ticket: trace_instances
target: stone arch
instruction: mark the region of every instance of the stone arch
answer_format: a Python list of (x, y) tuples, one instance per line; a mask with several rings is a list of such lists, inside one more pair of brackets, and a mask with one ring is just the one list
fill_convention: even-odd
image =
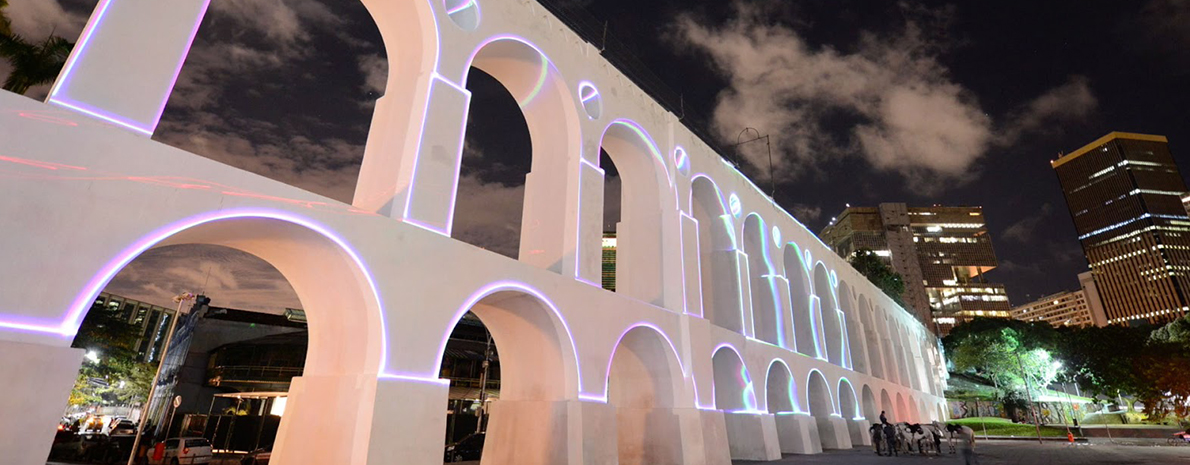
[(879, 418), (879, 408), (872, 390), (869, 385), (864, 385), (861, 391), (861, 407), (864, 417), (869, 421), (873, 423), (877, 422)]
[[(602, 135), (600, 148), (606, 152), (618, 170), (621, 181), (620, 221), (616, 226), (616, 291), (657, 306), (666, 307), (666, 289), (678, 285), (680, 263), (667, 263), (681, 254), (673, 241), (666, 241), (667, 231), (674, 235), (673, 227), (677, 222), (673, 182), (662, 153), (652, 138), (642, 127), (630, 120), (618, 119), (609, 124)], [(592, 253), (599, 252), (599, 242), (582, 245)]]
[(692, 215), (698, 224), (698, 242), (701, 292), (703, 317), (718, 326), (743, 334), (744, 330), (736, 244), (732, 218), (725, 207), (723, 198), (719, 189), (709, 177), (698, 175), (691, 182), (691, 202)]
[(936, 405), (937, 413), (938, 416), (936, 421), (945, 422), (949, 420), (947, 413), (946, 404), (945, 402), (941, 402)]
[[(541, 293), (527, 286), (509, 282), (495, 284), (485, 287), (471, 297), (456, 313), (449, 328), (453, 329), (468, 310), (480, 319), (491, 334), (493, 342), (498, 348), (501, 361), (501, 399), (511, 401), (531, 400), (536, 401), (557, 401), (576, 398), (580, 384), (577, 352), (568, 327), (554, 303)], [(436, 366), (440, 366), (445, 355), (446, 339), (444, 337), (438, 351)]]
[(785, 413), (798, 412), (799, 408), (797, 404), (797, 388), (792, 373), (784, 361), (778, 358), (770, 363), (765, 382), (767, 412), (772, 413)]
[(608, 404), (615, 407), (616, 414), (618, 455), (620, 464), (682, 463), (681, 434), (674, 434), (682, 428), (673, 412), (685, 387), (683, 369), (673, 346), (661, 331), (651, 326), (640, 325), (629, 329), (621, 337), (611, 357), (608, 370), (607, 395)]
[[(563, 272), (563, 263), (568, 261), (567, 244), (573, 242), (569, 235), (577, 226), (576, 214), (567, 201), (567, 195), (558, 195), (568, 189), (569, 172), (581, 156), (581, 123), (572, 91), (553, 63), (538, 47), (519, 37), (505, 35), (492, 37), (484, 41), (474, 50), (463, 68), (465, 73), (459, 85), (466, 87), (471, 69), (478, 69), (496, 79), (516, 100), (525, 119), (531, 142), (531, 169), (526, 176), (518, 260), (559, 273)], [(423, 148), (414, 176), (414, 190), (410, 194), (405, 216), (407, 220), (419, 217), (415, 208), (426, 208), (437, 200), (447, 202), (450, 213), (447, 219), (451, 233), (455, 221), (454, 210), (461, 164), (461, 150), (448, 156), (444, 145)], [(445, 182), (445, 176), (451, 176), (451, 182)], [(469, 92), (464, 99), (469, 100)]]
[(842, 331), (841, 314), (836, 296), (835, 287), (832, 283), (830, 275), (823, 262), (819, 261), (815, 266), (813, 278), (814, 290), (819, 309), (818, 315), (822, 322), (821, 327), (823, 328), (822, 337), (826, 355), (829, 362), (836, 365), (844, 366), (844, 336)]
[(727, 344), (717, 347), (712, 357), (715, 405), (717, 409), (727, 412), (751, 412), (756, 410), (756, 400), (751, 378), (741, 356), (735, 348)]
[(801, 249), (796, 243), (790, 242), (784, 248), (784, 269), (789, 286), (790, 308), (794, 330), (794, 340), (797, 352), (812, 357), (822, 358), (826, 355), (820, 348), (818, 340), (818, 323), (814, 310), (815, 306), (805, 259)]
[(858, 419), (863, 415), (861, 411), (859, 400), (850, 381), (845, 378), (840, 378), (837, 390), (838, 404), (838, 413), (845, 419), (849, 420)]
[[(497, 282), (482, 288), (471, 296), (457, 312), (449, 326), (452, 330), (467, 311), (478, 317), (489, 332), (500, 358), (501, 384), (500, 399), (491, 402), (483, 452), (484, 459), (493, 463), (516, 463), (516, 457), (530, 457), (543, 463), (559, 463), (565, 460), (565, 449), (554, 435), (535, 434), (535, 431), (566, 431), (569, 423), (567, 414), (556, 414), (554, 406), (577, 397), (581, 382), (577, 354), (569, 329), (554, 303), (543, 294), (527, 286), (510, 282)], [(437, 366), (441, 366), (446, 346), (445, 337), (438, 351)], [(538, 430), (525, 429), (524, 424), (537, 424)]]
[(747, 258), (754, 332), (756, 338), (775, 345), (786, 347), (782, 314), (778, 309), (782, 307), (771, 259), (769, 235), (763, 219), (759, 214), (751, 213), (744, 220), (742, 243)]
[(918, 404), (916, 408), (917, 420), (923, 422), (927, 422), (935, 419), (933, 418), (927, 418), (927, 415), (931, 417), (934, 415), (928, 408), (924, 399), (919, 399)]
[(880, 408), (891, 421), (889, 422), (895, 422), (899, 420), (895, 409), (895, 405), (892, 400), (886, 388), (881, 390)]
[(837, 414), (835, 410), (834, 405), (828, 383), (822, 373), (815, 369), (811, 369), (807, 379), (807, 404), (810, 410), (810, 414), (815, 417), (824, 418)]
[(867, 362), (870, 374), (881, 379), (885, 379), (885, 373), (883, 365), (880, 337), (874, 322), (873, 308), (870, 302), (865, 295), (861, 294), (858, 299), (860, 320), (863, 326), (864, 337), (867, 342)]
[[(368, 431), (375, 399), (360, 395), (360, 391), (339, 389), (339, 384), (349, 379), (353, 384), (365, 379), (361, 391), (368, 392), (385, 369), (387, 345), (382, 304), (367, 266), (348, 242), (331, 229), (305, 217), (287, 212), (255, 209), (232, 209), (197, 215), (176, 221), (142, 237), (107, 263), (78, 295), (63, 325), (64, 332), (74, 333), (94, 298), (120, 270), (149, 248), (185, 244), (206, 244), (228, 247), (256, 256), (276, 268), (290, 283), (308, 316), (309, 342), (303, 375), (293, 378), (285, 414), (278, 431), (275, 447), (277, 457), (312, 457), (314, 461), (332, 462), (355, 453), (355, 437)], [(323, 418), (327, 403), (341, 407), (335, 418)]]
[(868, 366), (863, 348), (863, 341), (862, 326), (859, 322), (859, 318), (853, 302), (854, 297), (853, 290), (841, 277), (838, 284), (839, 305), (842, 315), (843, 329), (842, 333), (846, 341), (844, 346), (847, 365), (853, 370), (865, 374), (869, 373)]
[(895, 397), (896, 401), (897, 418), (899, 422), (913, 422), (913, 418), (912, 412), (902, 393), (898, 392)]

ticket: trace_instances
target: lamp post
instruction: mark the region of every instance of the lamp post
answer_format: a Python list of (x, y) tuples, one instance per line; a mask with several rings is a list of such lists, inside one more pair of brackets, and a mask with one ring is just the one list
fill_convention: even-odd
[(183, 314), (183, 309), (186, 302), (191, 301), (195, 299), (195, 295), (189, 292), (183, 292), (172, 299), (178, 304), (177, 310), (169, 325), (156, 372), (152, 381), (148, 395), (141, 413), (137, 427), (137, 431), (132, 448), (132, 453), (129, 458), (128, 465), (133, 465), (136, 459), (138, 450), (144, 430), (144, 426), (148, 416), (148, 410), (156, 390), (164, 363), (168, 355), (169, 347), (178, 321)]
[(1021, 370), (1021, 374), (1026, 384), (1026, 391), (1030, 412), (1033, 417), (1038, 438), (1039, 444), (1043, 444), (1043, 442), (1040, 430), (1039, 421), (1036, 411), (1034, 409), (1034, 405), (1031, 394), (1031, 390), (1029, 380), (1019, 353), (1017, 351), (1016, 357)]

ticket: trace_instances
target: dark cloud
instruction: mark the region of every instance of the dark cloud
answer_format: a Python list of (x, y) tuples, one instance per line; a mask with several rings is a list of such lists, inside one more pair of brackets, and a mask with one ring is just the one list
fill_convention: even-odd
[(1005, 239), (1012, 240), (1022, 243), (1029, 243), (1034, 239), (1033, 234), (1040, 223), (1050, 218), (1053, 209), (1050, 203), (1044, 203), (1035, 213), (1021, 219), (1007, 227), (1002, 235)]

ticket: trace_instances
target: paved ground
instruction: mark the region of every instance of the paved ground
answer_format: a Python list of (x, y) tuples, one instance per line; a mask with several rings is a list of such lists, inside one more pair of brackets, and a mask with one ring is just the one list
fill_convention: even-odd
[[(1165, 446), (1116, 445), (1098, 442), (1087, 445), (1072, 446), (1058, 442), (1038, 443), (1034, 441), (980, 441), (977, 446), (980, 465), (1027, 464), (1056, 465), (1077, 465), (1098, 464), (1109, 465), (1172, 464), (1190, 464), (1190, 446), (1169, 447)], [(948, 454), (940, 456), (901, 455), (897, 457), (879, 457), (869, 448), (831, 451), (815, 455), (787, 455), (782, 460), (769, 462), (734, 461), (733, 465), (774, 464), (839, 464), (858, 465), (963, 464), (961, 456)]]
[[(1071, 446), (1060, 442), (1048, 442), (1042, 445), (1032, 441), (991, 441), (979, 441), (977, 448), (981, 465), (1029, 464), (1052, 465), (1099, 465), (1186, 464), (1190, 464), (1190, 446), (1116, 445), (1097, 441), (1088, 445)], [(940, 456), (901, 455), (897, 457), (876, 456), (870, 448), (857, 448), (849, 450), (836, 450), (814, 455), (787, 455), (782, 460), (769, 462), (734, 461), (733, 465), (790, 464), (806, 465), (821, 464), (875, 465), (902, 465), (923, 464), (938, 465), (963, 463), (961, 456), (948, 454)], [(478, 462), (463, 462), (462, 464), (478, 465)], [(52, 461), (47, 465), (56, 465)]]

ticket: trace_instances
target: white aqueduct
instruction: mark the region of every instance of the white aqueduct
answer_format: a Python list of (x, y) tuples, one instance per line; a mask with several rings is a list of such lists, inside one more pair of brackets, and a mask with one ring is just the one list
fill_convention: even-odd
[[(726, 464), (731, 458), (764, 460), (866, 443), (865, 428), (882, 409), (899, 421), (928, 421), (944, 417), (944, 367), (936, 339), (667, 112), (534, 0), (363, 0), (384, 38), (390, 60), (387, 94), (377, 103), (354, 201), (350, 206), (150, 140), (209, 0), (101, 0), (45, 104), (0, 91), (0, 374), (0, 412), (13, 421), (0, 422), (0, 455), (7, 464), (42, 464), (83, 353), (68, 346), (93, 298), (120, 269), (149, 248), (186, 243), (216, 244), (246, 251), (271, 263), (291, 282), (310, 318), (310, 345), (304, 375), (293, 382), (275, 453), (281, 464), (440, 464), (449, 382), (438, 378), (445, 342), (461, 315), (470, 309), (490, 328), (502, 356), (502, 396), (493, 406), (484, 464)], [(469, 92), (464, 87), (472, 66), (497, 78), (519, 102), (532, 137), (532, 165), (526, 187), (519, 261), (450, 238)], [(614, 159), (624, 182), (615, 293), (599, 288), (604, 177), (598, 161), (601, 146)]]

